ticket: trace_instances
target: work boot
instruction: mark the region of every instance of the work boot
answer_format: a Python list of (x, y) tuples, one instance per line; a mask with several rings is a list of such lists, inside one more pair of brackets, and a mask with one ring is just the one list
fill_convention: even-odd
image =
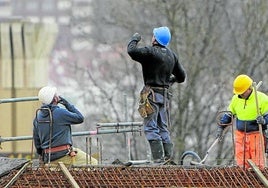
[(162, 141), (158, 140), (151, 140), (150, 142), (149, 140), (152, 156), (152, 158), (155, 163), (159, 163), (164, 161), (164, 150)]
[(163, 143), (164, 150), (164, 154), (165, 160), (167, 160), (171, 158), (173, 153), (173, 144), (171, 143)]
[(165, 165), (178, 165), (172, 160), (173, 150), (173, 144), (171, 143), (163, 143), (164, 151), (164, 155)]

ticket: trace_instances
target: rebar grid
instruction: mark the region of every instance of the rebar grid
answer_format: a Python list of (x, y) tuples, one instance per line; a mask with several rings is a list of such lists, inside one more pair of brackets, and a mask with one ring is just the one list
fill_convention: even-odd
[(15, 183), (11, 187), (25, 188), (32, 187), (70, 187), (70, 184), (67, 179), (62, 172), (57, 169), (56, 170), (45, 168), (40, 168), (33, 170), (31, 168), (27, 168), (25, 172), (20, 176), (19, 177)]
[[(241, 168), (235, 166), (229, 167), (219, 167), (207, 168), (203, 167), (195, 168), (188, 168), (181, 166), (137, 166), (127, 167), (111, 165), (112, 166), (93, 166), (77, 168), (70, 168), (68, 169), (72, 176), (80, 187), (118, 187), (116, 188), (125, 187), (193, 187), (231, 187), (235, 188), (246, 187), (252, 187), (256, 188), (265, 186), (263, 184), (258, 178), (253, 170), (244, 170)], [(59, 167), (53, 168), (40, 168), (34, 169), (28, 166), (25, 171), (11, 187), (15, 188), (44, 187), (72, 187), (68, 179), (64, 174)], [(9, 179), (15, 175), (18, 170), (14, 170), (8, 175)], [(261, 171), (267, 179), (268, 176), (268, 170), (265, 169)], [(3, 182), (0, 181), (0, 186), (4, 186)], [(6, 179), (6, 185), (8, 182)]]

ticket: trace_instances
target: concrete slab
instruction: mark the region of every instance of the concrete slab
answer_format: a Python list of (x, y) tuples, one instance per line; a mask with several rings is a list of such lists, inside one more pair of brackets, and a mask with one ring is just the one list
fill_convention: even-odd
[(14, 169), (18, 169), (23, 166), (23, 165), (29, 161), (30, 160), (24, 159), (10, 158), (4, 157), (0, 157), (0, 177), (1, 177), (7, 174)]

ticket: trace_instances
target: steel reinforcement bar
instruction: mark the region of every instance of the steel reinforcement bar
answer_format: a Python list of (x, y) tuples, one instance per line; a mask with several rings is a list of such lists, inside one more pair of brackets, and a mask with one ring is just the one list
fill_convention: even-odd
[[(135, 188), (146, 187), (230, 187), (234, 188), (249, 187), (259, 188), (260, 187), (266, 187), (256, 176), (255, 172), (251, 170), (242, 170), (244, 169), (236, 166), (219, 168), (198, 168), (188, 169), (181, 166), (144, 167), (142, 166), (123, 168), (119, 166), (107, 166), (105, 167), (92, 166), (85, 168), (68, 168), (68, 176), (64, 175), (64, 172), (58, 167), (52, 170), (48, 168), (38, 168), (36, 171), (29, 167), (20, 176), (17, 181), (13, 183), (12, 187), (72, 187), (71, 180), (81, 187), (113, 187), (120, 188), (131, 187)], [(261, 172), (267, 177), (267, 169), (265, 169)], [(2, 185), (3, 184), (11, 179), (3, 179)], [(9, 176), (12, 177), (17, 172), (15, 171)]]

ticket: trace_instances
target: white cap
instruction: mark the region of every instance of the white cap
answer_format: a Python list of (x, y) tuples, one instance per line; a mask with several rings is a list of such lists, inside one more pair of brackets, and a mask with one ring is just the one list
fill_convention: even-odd
[(45, 104), (50, 104), (52, 101), (54, 97), (57, 92), (57, 88), (56, 87), (46, 86), (42, 88), (41, 88), (38, 94), (39, 101), (40, 101)]

